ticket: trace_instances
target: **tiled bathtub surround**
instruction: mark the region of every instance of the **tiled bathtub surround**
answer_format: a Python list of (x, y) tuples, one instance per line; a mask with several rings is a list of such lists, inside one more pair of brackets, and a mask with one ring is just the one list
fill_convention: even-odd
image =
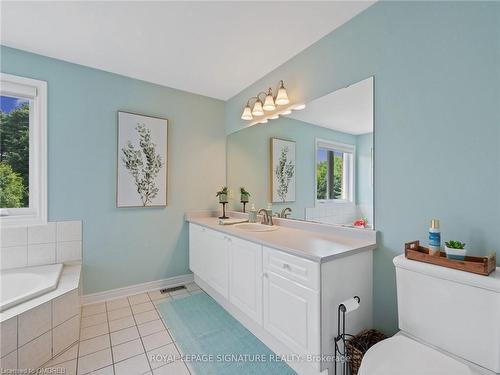
[(71, 291), (0, 323), (1, 356), (0, 365), (1, 369), (36, 369), (78, 341), (80, 328), (80, 303), (79, 290), (76, 288)]
[(52, 222), (45, 225), (33, 226), (6, 227), (1, 228), (0, 245), (0, 269), (6, 269), (30, 266), (59, 263), (82, 260), (82, 221), (63, 221), (61, 222)]

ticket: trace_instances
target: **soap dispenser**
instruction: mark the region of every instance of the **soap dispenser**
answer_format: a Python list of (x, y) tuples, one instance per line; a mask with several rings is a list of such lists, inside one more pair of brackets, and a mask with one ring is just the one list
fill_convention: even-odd
[(254, 204), (252, 204), (251, 208), (248, 214), (248, 221), (251, 223), (256, 223), (257, 221), (257, 211)]
[(440, 256), (441, 244), (441, 236), (440, 225), (439, 220), (435, 219), (431, 219), (431, 224), (429, 230), (429, 254), (432, 255), (436, 256)]

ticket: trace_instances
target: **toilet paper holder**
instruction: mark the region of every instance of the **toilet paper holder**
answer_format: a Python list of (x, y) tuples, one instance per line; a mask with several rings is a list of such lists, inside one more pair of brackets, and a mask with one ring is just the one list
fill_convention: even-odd
[[(337, 329), (338, 335), (334, 338), (335, 346), (335, 355), (334, 374), (337, 375), (337, 366), (340, 361), (341, 363), (342, 375), (349, 375), (349, 370), (348, 361), (345, 344), (346, 338), (351, 338), (355, 336), (345, 333), (346, 319), (346, 314), (350, 313), (358, 308), (360, 303), (360, 297), (356, 296), (343, 302), (338, 306), (337, 323)], [(339, 343), (342, 342), (342, 349), (340, 348)]]

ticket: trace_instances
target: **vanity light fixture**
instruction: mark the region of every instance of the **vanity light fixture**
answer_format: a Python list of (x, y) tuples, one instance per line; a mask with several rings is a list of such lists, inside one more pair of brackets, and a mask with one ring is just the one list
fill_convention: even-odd
[[(246, 105), (241, 116), (241, 119), (250, 121), (254, 119), (254, 116), (258, 117), (263, 115), (267, 112), (272, 112), (276, 110), (278, 105), (279, 106), (285, 105), (289, 104), (289, 100), (287, 92), (282, 79), (279, 84), (276, 97), (273, 96), (273, 91), (270, 87), (267, 92), (261, 92), (256, 96), (249, 99), (248, 100)], [(253, 99), (255, 102), (252, 109), (251, 104), (250, 104)]]
[(248, 126), (252, 126), (254, 125), (267, 123), (269, 119), (270, 120), (278, 119), (280, 116), (284, 116), (288, 115), (292, 113), (292, 111), (305, 109), (305, 104), (300, 104), (296, 105), (291, 105), (271, 114), (268, 115), (260, 118), (261, 119), (256, 119), (248, 124)]

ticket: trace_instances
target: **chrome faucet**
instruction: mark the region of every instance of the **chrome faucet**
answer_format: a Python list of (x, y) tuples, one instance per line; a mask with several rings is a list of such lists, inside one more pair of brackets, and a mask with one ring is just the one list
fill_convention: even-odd
[(291, 208), (287, 207), (283, 209), (279, 215), (280, 218), (284, 218), (286, 219), (291, 214), (292, 210)]
[(262, 215), (262, 219), (261, 224), (266, 225), (272, 226), (273, 224), (272, 216), (269, 215), (267, 210), (263, 208), (259, 210), (258, 213), (259, 214), (263, 213)]

